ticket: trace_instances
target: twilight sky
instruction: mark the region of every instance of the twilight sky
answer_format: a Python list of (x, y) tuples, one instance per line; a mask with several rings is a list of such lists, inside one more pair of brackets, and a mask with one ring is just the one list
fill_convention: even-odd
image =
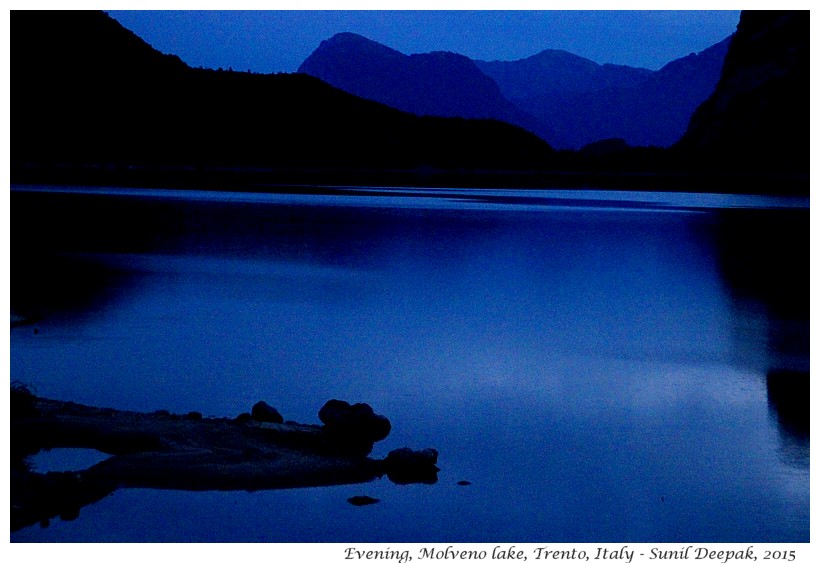
[(295, 72), (298, 67), (323, 40), (343, 31), (355, 32), (407, 54), (445, 50), (484, 60), (514, 60), (524, 58), (546, 49), (563, 49), (600, 63), (611, 63), (657, 69), (674, 59), (702, 50), (720, 41), (734, 32), (739, 18), (739, 11), (532, 11), (406, 11), (348, 11), (344, 10), (304, 11), (115, 11), (107, 13), (160, 51), (179, 55), (188, 65), (260, 72)]

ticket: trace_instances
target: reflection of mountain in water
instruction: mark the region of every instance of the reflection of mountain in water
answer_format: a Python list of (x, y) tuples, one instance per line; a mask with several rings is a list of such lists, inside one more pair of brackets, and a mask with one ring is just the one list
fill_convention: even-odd
[(749, 349), (740, 343), (748, 343), (747, 335), (738, 334), (738, 360), (753, 363), (761, 355), (767, 366), (766, 385), (770, 415), (777, 427), (781, 445), (780, 455), (785, 464), (808, 469), (809, 461), (810, 380), (809, 374), (809, 210), (729, 210), (721, 213), (717, 234), (721, 270), (735, 310), (735, 332), (756, 331), (747, 324), (762, 316), (767, 324), (762, 331), (765, 337), (760, 350)]
[(750, 311), (762, 309), (767, 325), (765, 329), (766, 339), (764, 352), (769, 369), (789, 369), (808, 372), (809, 349), (809, 210), (745, 210), (727, 210), (720, 213), (716, 240), (718, 247), (720, 269), (740, 325), (735, 330), (744, 330), (745, 319)]
[(810, 440), (810, 384), (808, 372), (785, 370), (771, 370), (766, 377), (768, 402), (771, 416), (776, 421), (781, 443), (781, 457), (785, 463), (802, 468), (809, 468)]

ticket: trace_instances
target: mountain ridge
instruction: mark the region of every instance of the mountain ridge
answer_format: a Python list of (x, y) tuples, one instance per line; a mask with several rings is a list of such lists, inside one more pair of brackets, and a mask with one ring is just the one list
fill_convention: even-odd
[(358, 34), (343, 31), (326, 40), (300, 65), (298, 72), (314, 76), (350, 93), (420, 115), (428, 115), (495, 118), (527, 129), (557, 148), (576, 149), (590, 143), (611, 138), (622, 138), (631, 146), (670, 146), (681, 137), (695, 108), (710, 94), (718, 80), (729, 38), (701, 52), (672, 61), (657, 71), (623, 65), (601, 64), (563, 50), (547, 49), (517, 61), (491, 61), (473, 60), (455, 53), (436, 52), (407, 55)]
[(532, 134), (501, 121), (423, 118), (353, 96), (309, 76), (298, 74), (266, 75), (190, 68), (175, 56), (161, 54), (103, 12), (12, 11), (13, 30), (11, 56), (14, 126), (11, 130), (12, 163), (121, 163), (125, 165), (178, 166), (245, 166), (418, 168), (423, 167), (536, 167), (552, 149)]
[(495, 81), (480, 70), (474, 61), (461, 54), (444, 51), (407, 55), (355, 33), (342, 32), (326, 40), (300, 65), (297, 72), (313, 76), (349, 93), (418, 115), (453, 117), (498, 119), (524, 128), (542, 137), (547, 129), (541, 123), (506, 99)]
[[(688, 137), (670, 148), (630, 147), (624, 139), (603, 139), (580, 151), (557, 151), (525, 129), (494, 119), (422, 117), (352, 95), (306, 74), (260, 74), (189, 68), (176, 55), (163, 55), (102, 12), (11, 11), (11, 63), (11, 175), (14, 182), (161, 185), (167, 182), (232, 189), (223, 179), (240, 178), (247, 190), (285, 184), (463, 185), (555, 187), (560, 186), (698, 190), (702, 185), (690, 178), (740, 177), (741, 182), (720, 189), (742, 192), (807, 191), (809, 90), (807, 12), (768, 12), (741, 17), (744, 32), (730, 40), (733, 53), (721, 75), (719, 88), (690, 121)], [(461, 57), (443, 54), (426, 60), (465, 60)], [(713, 188), (707, 180), (701, 189)]]

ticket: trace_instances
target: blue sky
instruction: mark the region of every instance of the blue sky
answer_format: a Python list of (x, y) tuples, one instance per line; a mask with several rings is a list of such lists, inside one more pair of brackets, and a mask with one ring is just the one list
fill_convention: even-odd
[(485, 60), (514, 60), (527, 57), (545, 49), (563, 49), (600, 63), (612, 63), (656, 69), (677, 58), (703, 50), (733, 33), (739, 18), (739, 11), (612, 11), (598, 10), (576, 11), (471, 11), (467, 10), (417, 11), (400, 10), (224, 11), (141, 11), (108, 11), (112, 16), (162, 52), (179, 55), (188, 65), (260, 72), (294, 72), (302, 61), (324, 40), (339, 32), (348, 31), (358, 33), (407, 54), (446, 50)]

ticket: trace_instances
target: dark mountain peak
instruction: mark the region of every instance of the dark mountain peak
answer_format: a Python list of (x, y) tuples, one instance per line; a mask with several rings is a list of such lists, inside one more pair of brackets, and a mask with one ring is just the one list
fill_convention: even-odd
[(322, 41), (317, 51), (324, 50), (365, 52), (374, 55), (402, 57), (406, 55), (398, 51), (358, 34), (351, 32), (341, 32), (334, 35), (329, 39)]
[(636, 85), (652, 74), (651, 70), (618, 65), (602, 65), (580, 56), (561, 50), (547, 49), (529, 57), (514, 61), (475, 61), (479, 68), (495, 80), (506, 97), (515, 102), (530, 100), (535, 97), (541, 98), (555, 96), (571, 96), (615, 86), (629, 86)]
[(379, 44), (359, 34), (352, 32), (339, 32), (327, 40), (323, 41), (331, 44), (350, 43), (356, 43), (363, 44), (374, 43), (378, 45)]
[[(15, 170), (48, 170), (66, 166), (78, 170), (125, 170), (134, 165), (150, 177), (162, 167), (293, 168), (364, 170), (414, 170), (429, 167), (448, 169), (532, 167), (540, 164), (551, 148), (529, 132), (497, 121), (431, 118), (422, 118), (350, 95), (306, 74), (260, 74), (191, 69), (175, 56), (163, 55), (102, 12), (74, 11), (11, 12), (14, 119), (11, 141)], [(337, 37), (335, 43), (366, 45), (359, 52), (394, 52), (350, 34)], [(369, 56), (370, 61), (394, 58)], [(334, 51), (327, 42), (321, 50)], [(397, 53), (399, 61), (410, 58)]]
[[(349, 32), (343, 32), (321, 42), (319, 46), (300, 66), (297, 72), (311, 75), (319, 78), (349, 92), (350, 83), (349, 69), (363, 68), (370, 73), (378, 72), (382, 69), (405, 59), (406, 55), (379, 43), (357, 34)], [(362, 95), (354, 90), (353, 94)]]
[(594, 62), (588, 59), (564, 50), (552, 49), (546, 49), (529, 57), (520, 60), (525, 61), (536, 62), (540, 64), (566, 63), (584, 65), (591, 67), (596, 67), (601, 66)]
[(492, 118), (522, 126), (532, 131), (540, 127), (504, 97), (495, 81), (481, 70), (474, 61), (463, 55), (447, 51), (407, 55), (358, 35), (346, 33), (337, 35), (323, 42), (299, 67), (299, 72), (313, 76), (347, 92), (419, 115), (476, 118)]
[[(13, 72), (49, 72), (76, 76), (103, 68), (113, 77), (122, 77), (124, 68), (128, 68), (128, 74), (133, 77), (144, 72), (178, 72), (188, 68), (178, 56), (162, 54), (104, 12), (79, 10), (65, 11), (36, 11), (14, 10), (10, 13), (15, 35), (15, 48), (23, 52), (37, 69), (13, 68)], [(104, 50), (99, 45), (107, 45)]]

